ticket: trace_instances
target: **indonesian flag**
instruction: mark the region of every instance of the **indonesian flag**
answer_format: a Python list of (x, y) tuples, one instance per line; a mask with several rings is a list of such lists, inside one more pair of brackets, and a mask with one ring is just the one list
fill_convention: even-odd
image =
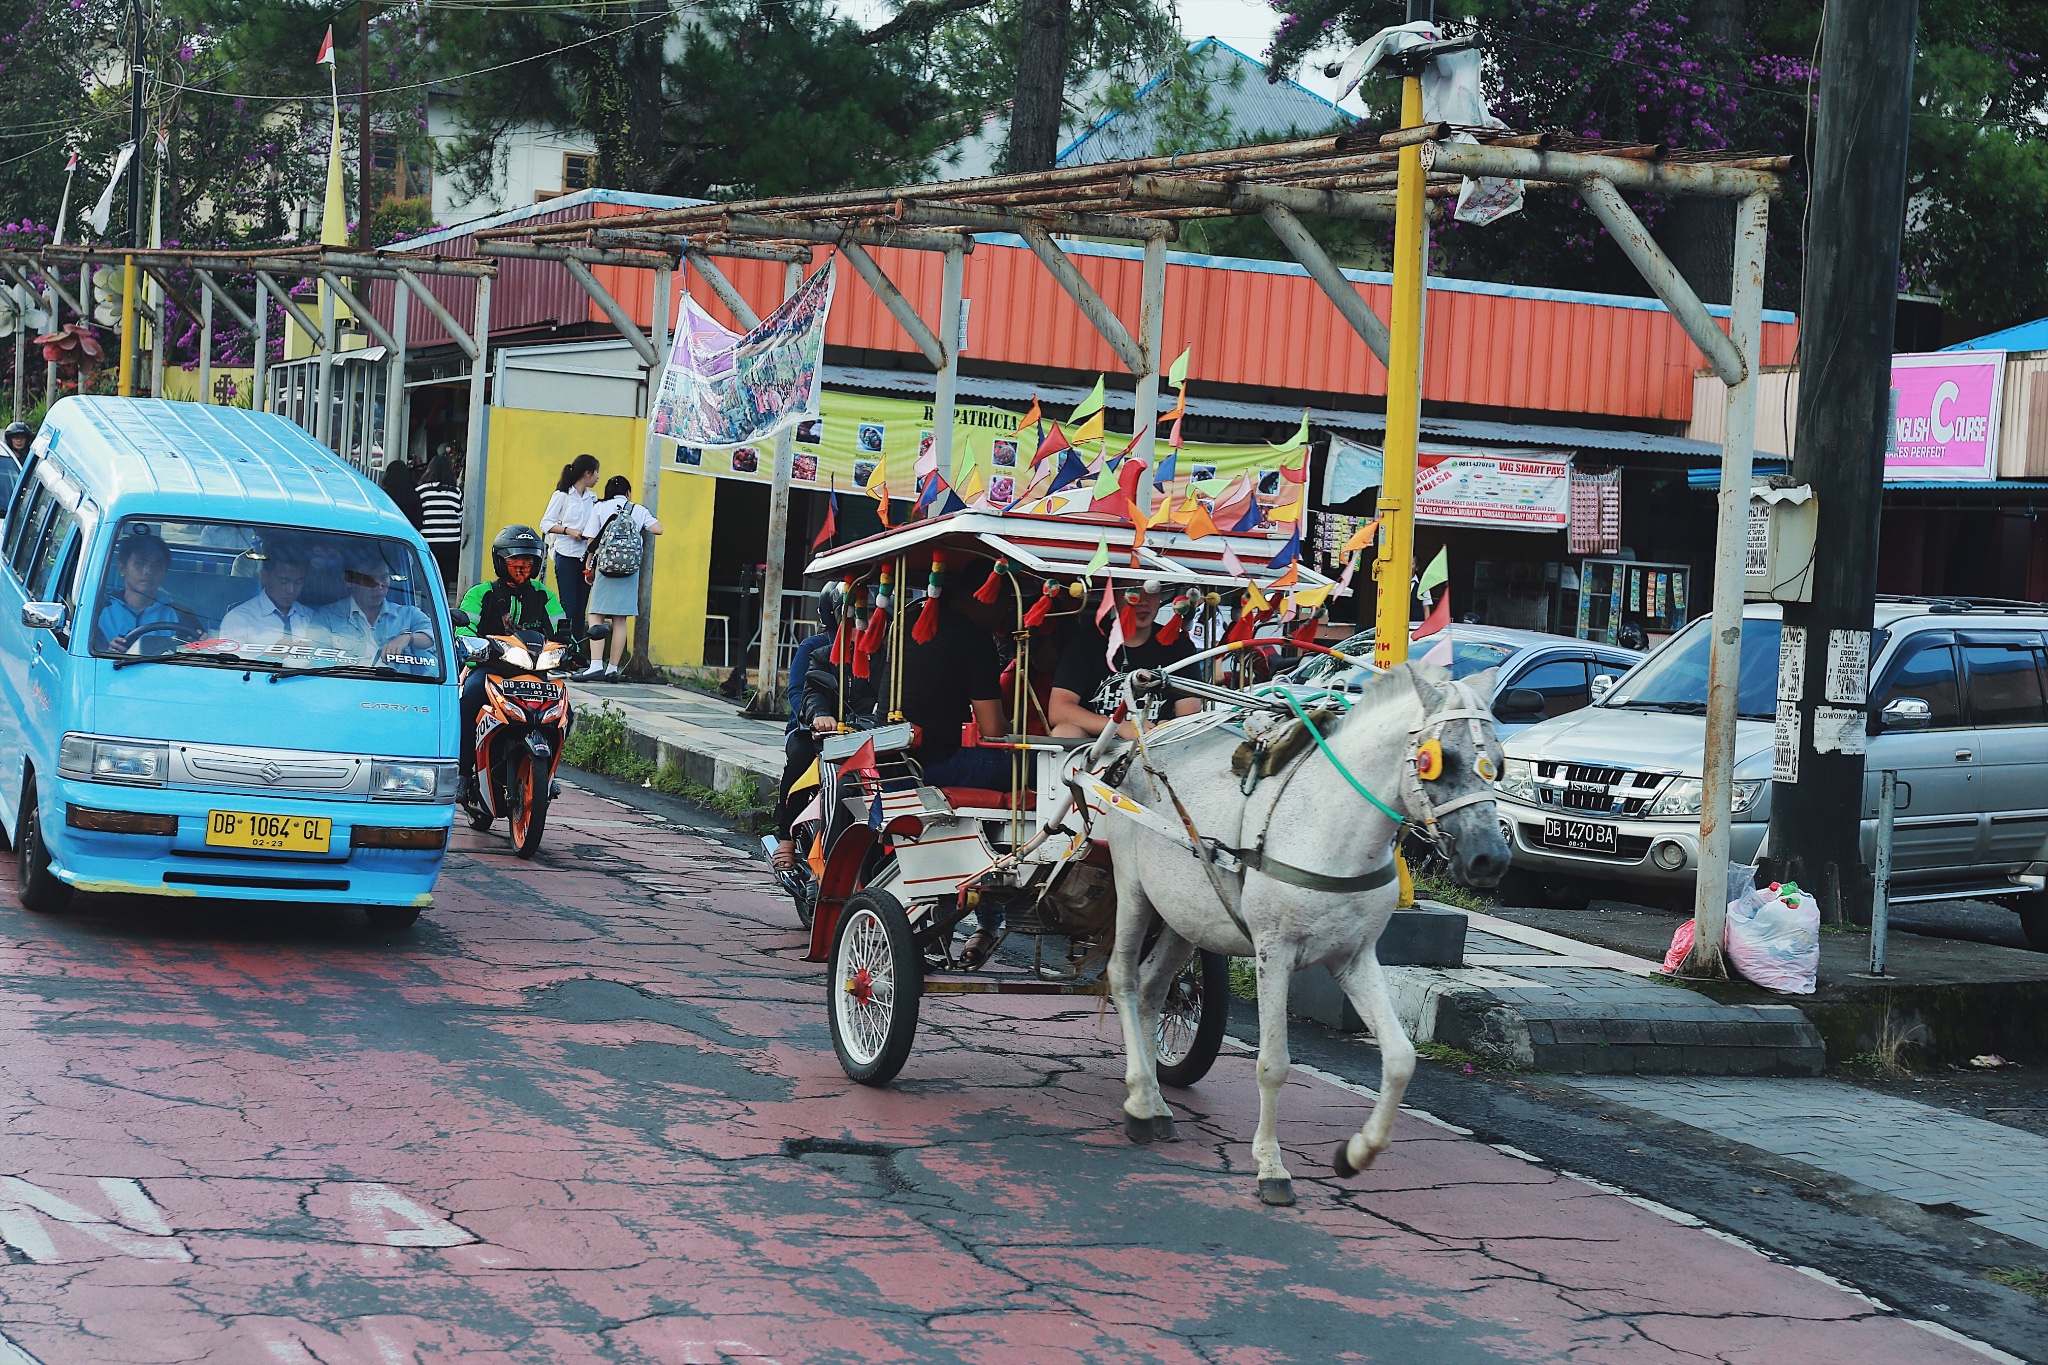
[(335, 65), (333, 32), (331, 24), (327, 30), (316, 58), (316, 64), (325, 64), (331, 67)]

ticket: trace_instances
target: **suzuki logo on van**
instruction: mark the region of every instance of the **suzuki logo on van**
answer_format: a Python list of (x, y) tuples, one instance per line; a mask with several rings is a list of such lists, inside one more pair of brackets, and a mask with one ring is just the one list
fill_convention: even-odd
[(266, 784), (274, 784), (285, 776), (285, 771), (273, 760), (266, 760), (262, 767), (258, 771), (258, 775), (262, 777)]

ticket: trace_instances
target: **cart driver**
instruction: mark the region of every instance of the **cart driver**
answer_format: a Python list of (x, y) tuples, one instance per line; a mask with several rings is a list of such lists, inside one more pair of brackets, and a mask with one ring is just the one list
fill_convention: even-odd
[[(1184, 636), (1165, 646), (1155, 639), (1154, 624), (1160, 607), (1163, 585), (1159, 580), (1147, 580), (1124, 595), (1135, 625), (1116, 650), (1114, 669), (1109, 663), (1109, 641), (1100, 628), (1084, 617), (1075, 623), (1054, 676), (1047, 710), (1056, 736), (1089, 737), (1099, 736), (1123, 699), (1124, 677), (1135, 671), (1160, 669), (1189, 657), (1194, 651)], [(1135, 738), (1140, 720), (1148, 730), (1160, 722), (1164, 708), (1171, 706), (1170, 716), (1190, 715), (1201, 706), (1196, 698), (1182, 697), (1169, 702), (1163, 695), (1140, 700), (1140, 711), (1118, 727), (1121, 737)]]

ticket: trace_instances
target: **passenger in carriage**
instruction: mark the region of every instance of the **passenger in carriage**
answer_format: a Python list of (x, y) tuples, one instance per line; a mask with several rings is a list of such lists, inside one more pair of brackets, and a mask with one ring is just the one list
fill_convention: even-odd
[[(778, 872), (794, 871), (795, 847), (792, 826), (797, 811), (791, 807), (791, 787), (815, 765), (820, 737), (837, 731), (839, 720), (838, 711), (813, 702), (808, 679), (815, 663), (828, 658), (844, 600), (844, 586), (837, 581), (826, 583), (817, 600), (820, 632), (800, 641), (792, 663), (788, 688), (789, 714), (785, 729), (785, 768), (780, 782), (776, 807), (776, 846), (770, 864)], [(836, 703), (836, 677), (833, 690)]]
[[(1131, 616), (1126, 636), (1116, 650), (1114, 668), (1110, 663), (1109, 640), (1091, 618), (1085, 615), (1073, 625), (1053, 679), (1048, 710), (1055, 736), (1090, 737), (1101, 735), (1122, 700), (1125, 676), (1136, 670), (1156, 670), (1189, 657), (1194, 651), (1184, 635), (1167, 646), (1157, 642), (1155, 628), (1163, 587), (1159, 580), (1145, 580), (1138, 589), (1126, 591), (1119, 611), (1128, 606)], [(1190, 696), (1170, 700), (1158, 695), (1141, 700), (1141, 712), (1120, 724), (1118, 733), (1126, 738), (1135, 737), (1140, 721), (1149, 730), (1167, 716), (1191, 715), (1201, 704)]]

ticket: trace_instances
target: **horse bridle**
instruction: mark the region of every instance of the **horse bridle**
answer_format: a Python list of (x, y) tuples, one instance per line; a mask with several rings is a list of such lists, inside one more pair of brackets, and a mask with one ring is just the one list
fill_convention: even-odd
[[(1411, 820), (1420, 835), (1434, 844), (1455, 846), (1455, 837), (1440, 826), (1442, 818), (1458, 810), (1495, 799), (1488, 767), (1499, 773), (1498, 739), (1489, 747), (1483, 725), (1490, 726), (1495, 719), (1491, 710), (1469, 706), (1450, 707), (1427, 715), (1411, 733), (1408, 756), (1403, 768), (1402, 792), (1404, 803), (1419, 820)], [(1423, 776), (1425, 754), (1434, 746), (1439, 772), (1441, 763), (1442, 733), (1445, 726), (1461, 720), (1467, 723), (1475, 757), (1475, 773), (1482, 781), (1475, 789), (1445, 801), (1433, 800), (1430, 789), (1438, 778)]]

